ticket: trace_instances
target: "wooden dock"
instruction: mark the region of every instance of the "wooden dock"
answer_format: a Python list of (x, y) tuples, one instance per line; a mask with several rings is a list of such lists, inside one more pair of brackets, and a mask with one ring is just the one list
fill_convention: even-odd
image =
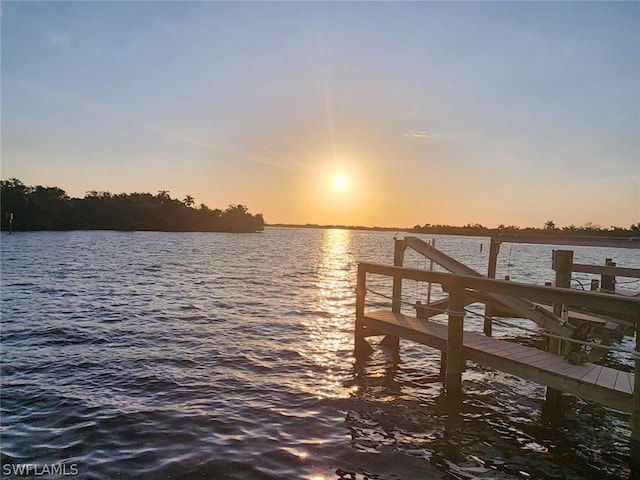
[[(399, 353), (400, 337), (441, 350), (441, 377), (451, 404), (458, 403), (462, 397), (462, 376), (467, 359), (548, 387), (546, 403), (552, 409), (559, 407), (559, 393), (563, 392), (631, 414), (630, 462), (635, 475), (640, 477), (640, 299), (610, 292), (577, 290), (568, 288), (573, 252), (559, 249), (553, 259), (557, 264), (555, 286), (543, 286), (495, 279), (495, 267), (500, 241), (526, 241), (533, 244), (530, 238), (492, 240), (487, 278), (415, 238), (395, 239), (394, 266), (363, 262), (358, 264), (354, 355), (359, 364), (373, 351), (367, 337), (384, 335), (381, 345)], [(599, 314), (606, 312), (621, 329), (635, 334), (635, 370), (631, 373), (591, 363), (573, 364), (564, 359), (565, 346), (576, 341), (570, 337), (575, 328), (560, 316), (561, 309)], [(511, 311), (517, 315), (534, 321), (547, 332), (541, 331), (549, 340), (548, 350), (544, 351), (491, 337), (491, 317), (485, 313), (484, 334), (464, 330), (465, 307), (477, 302)], [(402, 280), (439, 284), (448, 297), (422, 306), (408, 301), (416, 311), (416, 317), (402, 314)], [(390, 309), (371, 311), (366, 308), (365, 301), (368, 290), (367, 277), (373, 275), (393, 278)], [(452, 273), (403, 267), (404, 251), (409, 247), (447, 269)], [(617, 270), (605, 269), (606, 275), (636, 275), (636, 269)], [(446, 326), (428, 319), (440, 313), (446, 315)], [(625, 244), (625, 248), (638, 248), (640, 243)], [(553, 305), (551, 312), (540, 305)], [(608, 349), (603, 342), (599, 349)]]
[[(527, 347), (516, 343), (497, 339), (473, 332), (465, 331), (463, 336), (464, 360), (471, 360), (501, 371), (568, 393), (587, 400), (596, 402), (621, 411), (631, 413), (634, 387), (633, 373), (625, 372), (602, 366), (589, 363), (574, 366), (561, 356), (543, 351), (533, 347)], [(391, 335), (410, 340), (447, 352), (448, 326), (389, 311), (366, 311), (363, 318), (365, 336), (378, 335)]]

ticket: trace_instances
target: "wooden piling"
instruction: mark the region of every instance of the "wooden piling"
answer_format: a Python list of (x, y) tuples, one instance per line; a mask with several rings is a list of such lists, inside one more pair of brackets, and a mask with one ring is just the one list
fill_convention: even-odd
[[(614, 276), (602, 274), (601, 277), (601, 289), (610, 292), (615, 292), (615, 285), (616, 277)], [(605, 265), (611, 267), (615, 267), (616, 263), (610, 258), (605, 259)]]
[[(402, 278), (397, 276), (393, 276), (392, 305), (392, 311), (395, 313), (399, 313), (401, 309), (402, 282)], [(403, 266), (405, 250), (406, 250), (406, 245), (403, 239), (396, 239), (394, 247), (394, 266), (401, 267)]]
[[(570, 288), (573, 259), (573, 250), (554, 250), (552, 254), (552, 266), (555, 271), (555, 287), (560, 288)], [(548, 387), (546, 388), (546, 403), (551, 412), (557, 412), (561, 395), (561, 391)], [(561, 354), (564, 347), (563, 342), (551, 337), (549, 340), (547, 351), (557, 354)], [(561, 302), (553, 303), (553, 313), (558, 317), (562, 317), (563, 305)]]
[[(570, 288), (573, 262), (573, 251), (569, 250), (554, 250), (553, 255), (552, 264), (555, 271), (555, 287), (560, 288)], [(557, 317), (561, 317), (563, 309), (563, 303), (553, 303), (553, 312)], [(559, 353), (559, 351), (555, 351), (552, 353)]]
[[(496, 274), (497, 264), (497, 259), (499, 252), (500, 247), (500, 243), (493, 238), (492, 238), (490, 243), (490, 247), (488, 265), (487, 278), (495, 278)], [(492, 313), (491, 308), (485, 305), (485, 316), (483, 330), (485, 335), (492, 336), (492, 322), (491, 318)]]
[(455, 400), (461, 398), (461, 375), (464, 368), (463, 326), (464, 322), (464, 308), (465, 290), (463, 285), (459, 281), (454, 279), (449, 286), (449, 303), (447, 344), (446, 361), (446, 386), (447, 396)]
[[(427, 305), (431, 306), (431, 303), (432, 283), (428, 281), (427, 288)], [(429, 271), (433, 271), (433, 259), (430, 259), (429, 264)], [(435, 247), (435, 238), (432, 238), (430, 243), (429, 244), (432, 248)]]
[(500, 246), (500, 242), (499, 242), (492, 238), (490, 244), (489, 258), (488, 265), (488, 269), (487, 278), (495, 278), (496, 274), (497, 264), (497, 259), (499, 252)]
[[(392, 302), (392, 312), (396, 313), (400, 313), (402, 304), (401, 300), (402, 296), (402, 278), (395, 275), (393, 279)], [(407, 247), (404, 239), (396, 239), (394, 246), (394, 266), (401, 267), (403, 266), (405, 251)], [(399, 352), (399, 337), (391, 335), (386, 335), (381, 344), (393, 354), (398, 356)]]
[(364, 323), (365, 301), (366, 291), (366, 270), (362, 264), (359, 264), (357, 274), (356, 301), (356, 318), (354, 332), (354, 355), (356, 360), (356, 364), (363, 362), (367, 356), (371, 354), (373, 350), (365, 338), (366, 331), (366, 327)]

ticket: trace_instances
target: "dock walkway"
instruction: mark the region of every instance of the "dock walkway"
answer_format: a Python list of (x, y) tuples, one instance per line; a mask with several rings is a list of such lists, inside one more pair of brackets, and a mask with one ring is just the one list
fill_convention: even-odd
[[(599, 365), (588, 363), (573, 366), (561, 356), (534, 348), (468, 331), (464, 331), (463, 339), (464, 359), (474, 361), (504, 372), (592, 401), (626, 412), (632, 412), (634, 381), (633, 373), (625, 372)], [(447, 352), (448, 326), (389, 311), (366, 311), (363, 318), (363, 327), (369, 332), (364, 335), (391, 335), (420, 343)]]

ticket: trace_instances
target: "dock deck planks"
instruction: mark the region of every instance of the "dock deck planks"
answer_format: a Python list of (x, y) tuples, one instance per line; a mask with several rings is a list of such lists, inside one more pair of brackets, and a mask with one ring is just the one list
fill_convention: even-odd
[[(631, 412), (633, 393), (633, 374), (598, 365), (587, 363), (579, 365), (570, 364), (561, 356), (511, 342), (501, 340), (478, 333), (465, 331), (463, 341), (465, 358), (484, 364), (494, 369), (517, 375), (528, 380), (622, 411)], [(448, 327), (444, 325), (389, 311), (366, 311), (362, 320), (367, 329), (373, 330), (378, 334), (390, 334), (446, 351)]]

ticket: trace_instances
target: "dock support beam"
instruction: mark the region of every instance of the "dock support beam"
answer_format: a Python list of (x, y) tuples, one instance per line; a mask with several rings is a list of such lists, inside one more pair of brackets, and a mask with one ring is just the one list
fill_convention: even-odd
[[(555, 287), (560, 288), (570, 288), (573, 260), (573, 250), (553, 250), (552, 266), (555, 271)], [(547, 386), (546, 391), (546, 405), (552, 414), (558, 413), (562, 392)], [(561, 354), (564, 347), (563, 343), (559, 340), (554, 338), (550, 338), (547, 349), (550, 353)], [(553, 303), (553, 313), (558, 317), (562, 317), (563, 303)]]
[(447, 397), (457, 402), (462, 399), (462, 394), (461, 389), (462, 385), (461, 376), (464, 366), (465, 361), (464, 357), (463, 334), (465, 289), (457, 280), (453, 280), (450, 285), (449, 290), (448, 336), (447, 341), (446, 364), (446, 385)]
[[(493, 238), (491, 238), (489, 254), (488, 267), (487, 277), (495, 279), (496, 275), (497, 265), (497, 259), (499, 252), (500, 247), (500, 243)], [(486, 336), (492, 336), (492, 322), (491, 317), (492, 313), (489, 307), (485, 306), (485, 313), (484, 326), (483, 331)]]
[[(601, 289), (608, 292), (615, 293), (616, 276), (606, 275), (602, 274), (601, 277)], [(616, 266), (616, 262), (614, 262), (610, 257), (605, 260), (605, 266), (614, 267)]]
[(366, 328), (364, 324), (365, 296), (366, 294), (366, 271), (361, 264), (358, 265), (356, 295), (356, 316), (354, 332), (354, 354), (356, 362), (356, 365), (361, 364), (373, 351), (372, 347), (368, 343), (365, 338)]
[[(401, 313), (402, 283), (402, 278), (400, 277), (394, 276), (393, 280), (392, 301), (392, 312), (397, 313)], [(405, 251), (407, 247), (404, 239), (396, 239), (394, 246), (394, 266), (399, 267), (403, 266)], [(399, 337), (391, 335), (386, 335), (380, 344), (396, 356), (399, 354)]]

